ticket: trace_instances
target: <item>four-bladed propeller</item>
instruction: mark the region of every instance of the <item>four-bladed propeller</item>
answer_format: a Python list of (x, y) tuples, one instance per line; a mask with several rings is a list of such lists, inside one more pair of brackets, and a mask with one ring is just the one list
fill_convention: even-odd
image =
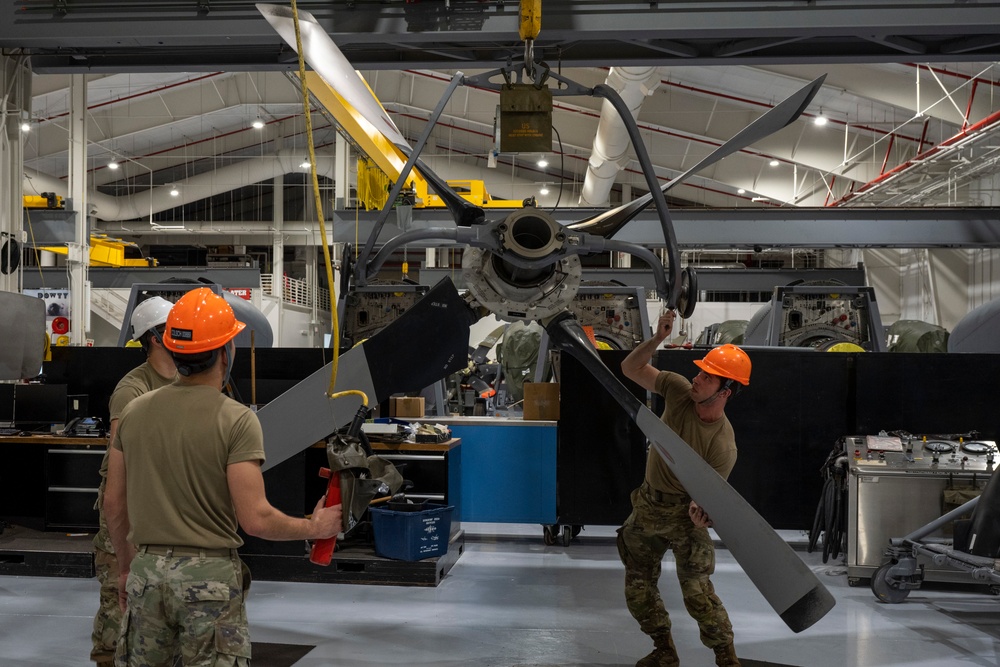
[[(567, 307), (577, 293), (582, 277), (580, 256), (619, 250), (634, 255), (653, 269), (657, 291), (668, 307), (675, 307), (688, 318), (696, 305), (697, 285), (694, 272), (682, 270), (664, 193), (691, 174), (785, 127), (799, 116), (822, 85), (823, 76), (779, 104), (688, 171), (660, 187), (636, 125), (617, 93), (604, 84), (591, 89), (576, 88), (611, 101), (622, 117), (651, 192), (642, 199), (564, 227), (545, 211), (529, 206), (495, 220), (488, 220), (481, 209), (460, 197), (419, 160), (372, 93), (311, 15), (299, 12), (304, 59), (340, 95), (380, 129), (401, 154), (400, 182), (406, 179), (410, 167), (416, 168), (445, 202), (457, 226), (405, 231), (384, 244), (373, 258), (369, 254), (381, 226), (376, 225), (365, 251), (357, 258), (356, 285), (373, 278), (391, 253), (414, 241), (435, 240), (468, 246), (463, 254), (463, 275), (472, 298), (466, 297), (474, 312), (491, 311), (503, 320), (541, 320), (555, 346), (578, 358), (629, 414), (696, 501), (712, 516), (716, 531), (765, 598), (793, 631), (798, 632), (815, 623), (833, 607), (834, 599), (803, 562), (743, 498), (666, 425), (635, 399), (603, 364)], [(610, 238), (651, 202), (661, 222), (670, 261), (667, 269), (649, 249)], [(285, 41), (295, 48), (293, 18), (289, 9), (259, 3), (258, 8)], [(431, 116), (429, 125), (435, 123), (454, 84)], [(417, 153), (431, 130), (427, 127), (417, 145)], [(393, 204), (391, 196), (381, 219)]]

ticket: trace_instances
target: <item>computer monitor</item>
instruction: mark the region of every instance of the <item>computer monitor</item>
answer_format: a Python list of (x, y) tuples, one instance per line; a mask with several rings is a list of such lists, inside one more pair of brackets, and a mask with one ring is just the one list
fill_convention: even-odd
[(52, 424), (65, 424), (67, 420), (67, 384), (20, 384), (15, 386), (14, 403), (14, 420), (16, 427), (25, 430), (45, 430)]
[(0, 384), (0, 427), (8, 427), (12, 425), (14, 421), (14, 389), (15, 385), (10, 383)]

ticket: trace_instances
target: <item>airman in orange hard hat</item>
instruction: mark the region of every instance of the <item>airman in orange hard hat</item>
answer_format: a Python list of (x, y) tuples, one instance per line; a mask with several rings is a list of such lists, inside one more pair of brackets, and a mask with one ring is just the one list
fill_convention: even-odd
[[(105, 510), (120, 566), (119, 592), (122, 609), (127, 605), (130, 621), (116, 649), (127, 656), (127, 665), (173, 664), (174, 656), (196, 656), (208, 665), (249, 661), (251, 647), (245, 605), (248, 574), (236, 551), (244, 543), (238, 531), (269, 540), (327, 539), (339, 533), (342, 522), (341, 505), (326, 507), (321, 497), (310, 518), (290, 517), (271, 505), (266, 496), (261, 467), (265, 457), (262, 428), (255, 412), (220, 392), (232, 368), (236, 335), (244, 328), (225, 299), (208, 288), (196, 288), (182, 296), (169, 312), (162, 343), (170, 351), (180, 376), (176, 382), (136, 398), (123, 410), (117, 435), (111, 445)], [(226, 626), (226, 642), (218, 643), (218, 627)]]
[[(630, 612), (654, 643), (654, 650), (636, 663), (638, 667), (654, 667), (680, 664), (672, 637), (670, 620), (658, 588), (661, 561), (668, 547), (674, 551), (677, 574), (686, 609), (698, 623), (703, 644), (714, 651), (717, 666), (740, 666), (733, 643), (734, 637), (730, 619), (709, 578), (715, 567), (714, 545), (707, 530), (712, 520), (690, 495), (654, 447), (648, 451), (644, 482), (632, 494), (632, 512), (618, 532), (618, 549), (626, 571), (625, 597)], [(750, 381), (751, 363), (747, 353), (731, 343), (710, 350), (702, 359), (693, 362), (701, 370), (690, 382), (680, 374), (660, 370), (651, 364), (654, 352), (672, 331), (674, 313), (671, 309), (660, 316), (654, 336), (637, 346), (620, 365), (624, 374), (645, 389), (663, 396), (665, 404), (662, 420), (725, 479), (736, 463), (737, 452), (734, 431), (724, 411), (729, 399)]]

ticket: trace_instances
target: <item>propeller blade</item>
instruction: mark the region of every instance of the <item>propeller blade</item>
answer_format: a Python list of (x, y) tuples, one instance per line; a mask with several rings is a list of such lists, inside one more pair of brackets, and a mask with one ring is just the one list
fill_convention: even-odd
[(793, 632), (800, 632), (821, 619), (835, 604), (834, 598), (815, 575), (743, 497), (670, 428), (631, 393), (602, 362), (577, 321), (568, 313), (556, 318), (546, 326), (551, 343), (578, 359), (612, 395), (627, 412), (694, 499), (711, 517), (717, 534), (767, 601)]
[[(419, 390), (467, 366), (469, 327), (477, 319), (459, 294), (450, 278), (446, 277), (394, 321), (370, 338), (339, 357), (336, 390), (355, 389), (365, 392), (371, 407), (376, 405), (394, 393)], [(264, 436), (266, 459), (261, 470), (267, 470), (316, 443), (351, 421), (360, 403), (352, 397), (332, 401), (326, 396), (332, 368), (327, 364), (263, 407), (258, 413)]]
[[(798, 118), (811, 102), (825, 80), (825, 73), (802, 88), (761, 116), (721, 146), (688, 170), (664, 184), (661, 189), (664, 194), (687, 179), (691, 175), (718, 161), (767, 137), (788, 125)], [(644, 209), (653, 199), (649, 193), (626, 204), (567, 226), (568, 228), (610, 238)]]
[[(412, 147), (396, 126), (360, 74), (354, 68), (312, 14), (299, 10), (299, 28), (304, 60), (359, 116), (367, 121), (408, 159), (412, 153)], [(416, 168), (429, 185), (444, 201), (459, 225), (467, 226), (483, 218), (481, 209), (468, 202), (456, 193), (422, 161), (416, 160)], [(297, 50), (293, 14), (290, 7), (263, 3), (257, 3), (256, 7), (276, 32), (293, 50)], [(406, 160), (398, 160), (397, 169), (402, 171)]]
[[(402, 149), (409, 149), (409, 144), (368, 87), (361, 76), (350, 63), (311, 13), (299, 10), (299, 29), (305, 62), (325, 80), (337, 93), (366, 119), (393, 144)], [(290, 7), (259, 2), (256, 7), (276, 32), (293, 50), (297, 50), (293, 14)]]
[(4, 341), (0, 348), (0, 380), (16, 380), (35, 377), (41, 371), (45, 348), (44, 340), (50, 330), (46, 322), (46, 309), (44, 300), (32, 296), (0, 291), (0, 310), (4, 315), (0, 322), (0, 341)]

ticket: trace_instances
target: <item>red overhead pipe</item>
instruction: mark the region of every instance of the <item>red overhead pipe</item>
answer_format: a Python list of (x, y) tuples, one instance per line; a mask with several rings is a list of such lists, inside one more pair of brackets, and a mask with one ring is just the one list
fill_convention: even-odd
[(979, 80), (978, 79), (973, 81), (969, 96), (967, 107), (963, 119), (962, 130), (964, 131), (968, 126), (968, 122), (971, 110)]
[(880, 174), (884, 174), (894, 143), (895, 135), (891, 134), (880, 171)]
[(844, 203), (857, 194), (861, 194), (879, 183), (897, 175), (915, 164), (930, 157), (957, 142), (967, 137), (977, 133), (981, 130), (995, 123), (1000, 122), (1000, 111), (996, 111), (987, 117), (937, 145), (884, 173), (860, 187), (856, 192), (852, 192), (833, 203), (832, 206), (837, 206)]

